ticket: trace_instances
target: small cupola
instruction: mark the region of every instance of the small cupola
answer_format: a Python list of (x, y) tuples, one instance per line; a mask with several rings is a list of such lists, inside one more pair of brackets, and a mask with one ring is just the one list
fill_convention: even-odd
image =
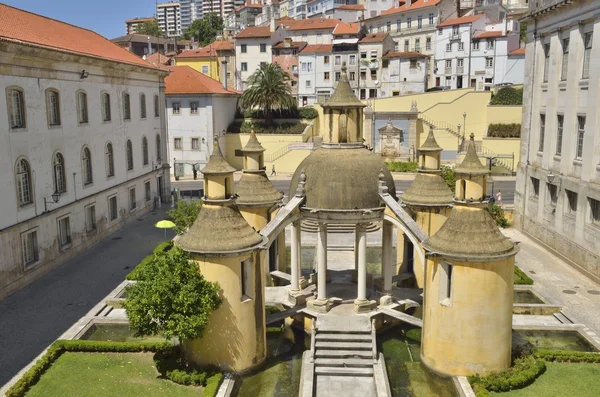
[(420, 170), (427, 171), (436, 171), (440, 170), (441, 162), (441, 153), (443, 149), (439, 146), (435, 138), (432, 126), (429, 131), (428, 135), (424, 143), (419, 149), (419, 166)]
[(241, 151), (242, 151), (244, 158), (244, 162), (243, 166), (244, 170), (253, 171), (258, 171), (264, 169), (264, 152), (265, 150), (259, 142), (253, 129), (251, 129), (250, 137), (247, 143)]
[(214, 140), (213, 152), (206, 166), (201, 171), (204, 176), (204, 200), (225, 200), (232, 199), (234, 194), (234, 189), (233, 174), (235, 170), (226, 160), (222, 154), (217, 137), (215, 137)]
[(476, 151), (474, 139), (474, 134), (471, 134), (466, 154), (461, 164), (455, 168), (456, 180), (456, 201), (470, 203), (470, 202), (479, 203), (485, 200), (487, 189), (487, 177), (490, 172), (480, 161)]

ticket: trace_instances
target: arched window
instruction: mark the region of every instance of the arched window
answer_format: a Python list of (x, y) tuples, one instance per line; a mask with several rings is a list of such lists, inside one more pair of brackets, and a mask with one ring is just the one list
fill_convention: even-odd
[(130, 96), (128, 93), (127, 93), (123, 93), (123, 119), (126, 120), (130, 120), (131, 118)]
[(146, 97), (144, 93), (140, 94), (140, 115), (141, 119), (145, 119), (146, 117)]
[(21, 159), (17, 161), (16, 168), (17, 190), (18, 198), (19, 202), (19, 206), (24, 206), (29, 204), (33, 202), (32, 195), (32, 185), (31, 170), (28, 161), (25, 159)]
[(129, 171), (133, 170), (134, 166), (133, 165), (133, 153), (131, 140), (127, 140), (126, 147), (127, 171), (128, 170)]
[(158, 117), (160, 116), (159, 111), (159, 97), (158, 95), (154, 95), (154, 117)]
[(66, 191), (65, 165), (63, 156), (59, 153), (55, 153), (53, 160), (53, 174), (55, 193), (65, 193)]
[(82, 166), (83, 182), (84, 186), (88, 185), (93, 183), (93, 175), (92, 164), (91, 153), (88, 147), (84, 147), (82, 154)]
[(80, 124), (83, 124), (88, 123), (88, 114), (87, 99), (87, 95), (84, 91), (80, 91), (78, 92), (77, 93), (77, 102), (78, 120)]
[(24, 128), (26, 127), (25, 116), (25, 111), (24, 94), (21, 88), (10, 88), (7, 93), (8, 96), (7, 101), (10, 129)]
[(144, 166), (148, 165), (149, 160), (148, 159), (148, 142), (146, 137), (144, 136), (142, 140), (142, 146), (143, 164)]
[(105, 154), (106, 170), (107, 178), (113, 177), (114, 175), (114, 161), (113, 148), (112, 143), (108, 142), (106, 146)]
[(49, 126), (58, 126), (61, 124), (60, 115), (60, 109), (59, 94), (57, 90), (51, 89), (47, 89), (46, 92), (47, 117)]
[(156, 136), (156, 154), (157, 162), (160, 163), (161, 163), (162, 159), (161, 158), (161, 141), (160, 136), (158, 133)]
[(102, 113), (103, 121), (106, 122), (111, 121), (111, 113), (110, 98), (110, 94), (106, 93), (102, 93), (101, 97), (102, 101)]

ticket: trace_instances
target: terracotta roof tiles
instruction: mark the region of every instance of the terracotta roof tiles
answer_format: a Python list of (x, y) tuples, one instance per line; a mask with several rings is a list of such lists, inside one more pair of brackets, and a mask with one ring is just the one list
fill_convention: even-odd
[(331, 44), (317, 44), (315, 45), (308, 45), (300, 52), (301, 54), (312, 53), (327, 53), (332, 52), (333, 45)]
[(512, 51), (507, 55), (512, 56), (525, 55), (526, 53), (526, 52), (525, 48), (519, 48), (519, 49)]
[(486, 31), (484, 32), (483, 32), (474, 36), (473, 38), (475, 39), (479, 39), (496, 38), (504, 37), (506, 36), (502, 34), (502, 31)]
[(400, 0), (398, 6), (399, 7), (392, 7), (380, 13), (380, 15), (386, 15), (399, 13), (407, 11), (410, 11), (418, 9), (427, 7), (431, 7), (436, 5), (442, 0), (413, 0), (411, 5), (407, 6), (405, 0)]
[(372, 43), (376, 43), (383, 42), (389, 34), (385, 32), (383, 33), (370, 33), (366, 35), (360, 41), (361, 44)]
[(332, 33), (334, 34), (332, 35), (343, 35), (347, 34), (351, 35), (354, 34), (358, 34), (360, 30), (360, 24), (356, 22), (352, 23), (347, 23), (339, 22), (337, 26)]
[(394, 58), (426, 58), (430, 57), (419, 52), (393, 52), (391, 51), (386, 54), (385, 54), (383, 58), (385, 59)]
[(477, 15), (473, 15), (447, 20), (443, 22), (438, 25), (438, 28), (451, 26), (471, 23), (479, 19), (485, 15), (483, 14), (479, 14)]
[(347, 10), (364, 11), (365, 9), (364, 5), (360, 4), (345, 4), (347, 5), (342, 5), (337, 8), (337, 10)]
[(167, 95), (182, 94), (212, 94), (235, 95), (240, 94), (237, 90), (231, 89), (224, 90), (222, 83), (207, 76), (195, 70), (188, 66), (173, 66), (168, 68), (171, 72), (165, 79), (165, 92)]
[(233, 41), (216, 41), (200, 49), (196, 50), (191, 50), (183, 52), (179, 54), (175, 57), (176, 59), (197, 58), (202, 58), (217, 57), (218, 55), (217, 51), (230, 50), (234, 50), (235, 45)]
[(237, 34), (236, 39), (245, 38), (267, 38), (271, 37), (272, 32), (270, 30), (270, 26), (264, 27), (248, 27), (243, 30)]

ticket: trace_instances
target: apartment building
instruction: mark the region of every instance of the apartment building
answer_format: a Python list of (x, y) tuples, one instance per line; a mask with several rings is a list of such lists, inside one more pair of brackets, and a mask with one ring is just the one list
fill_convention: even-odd
[(428, 87), (427, 75), (429, 59), (429, 56), (415, 52), (395, 52), (391, 51), (383, 56), (383, 64), (381, 76), (381, 96), (396, 96), (414, 93), (421, 93), (426, 91)]
[(185, 31), (190, 24), (194, 21), (202, 18), (202, 0), (179, 0), (180, 6), (180, 10), (181, 30)]
[(135, 18), (133, 19), (127, 20), (125, 21), (126, 27), (126, 35), (135, 34), (137, 31), (137, 26), (142, 24), (145, 22), (151, 22), (155, 21), (155, 18)]
[(160, 28), (165, 36), (172, 37), (180, 36), (182, 32), (180, 12), (180, 2), (168, 2), (170, 3), (156, 4), (156, 17)]
[(387, 33), (369, 33), (362, 38), (359, 42), (359, 65), (360, 69), (359, 82), (359, 99), (366, 99), (389, 96), (388, 92), (382, 90), (382, 74), (385, 65), (386, 68), (389, 62), (383, 59), (383, 56), (389, 52), (394, 50), (395, 44), (391, 36)]
[(299, 53), (306, 47), (307, 43), (305, 42), (295, 42), (289, 37), (276, 44), (272, 48), (273, 54), (272, 59), (273, 63), (280, 65), (281, 69), (289, 74), (291, 79), (290, 83), (291, 87), (291, 94), (296, 98), (298, 91), (299, 61)]
[(200, 49), (181, 52), (174, 57), (177, 66), (189, 66), (195, 70), (213, 79), (220, 81), (226, 78), (228, 87), (235, 87), (235, 42), (226, 40), (218, 40)]
[(271, 26), (261, 27), (249, 27), (241, 31), (235, 38), (235, 51), (236, 55), (235, 60), (236, 66), (235, 79), (236, 83), (235, 86), (237, 90), (246, 90), (248, 78), (264, 63), (272, 63), (272, 46), (283, 40), (284, 34), (282, 29), (274, 29), (274, 22)]
[(146, 55), (147, 56), (159, 52), (163, 54), (187, 50), (191, 49), (192, 45), (191, 41), (174, 38), (162, 38), (150, 36), (142, 34), (129, 34), (129, 35), (118, 37), (110, 40), (115, 44), (141, 57)]
[(224, 19), (234, 12), (235, 9), (242, 6), (247, 2), (244, 0), (202, 0), (202, 14), (205, 15), (211, 13), (216, 14), (220, 16)]
[(4, 5), (0, 5), (0, 22), (3, 28), (0, 37), (0, 59), (7, 67), (0, 79), (3, 95), (0, 99), (0, 123), (4, 126), (0, 133), (0, 203), (0, 275), (0, 299), (16, 291), (30, 282), (148, 212), (159, 202), (158, 197), (164, 202), (170, 195), (170, 186), (164, 101), (164, 79), (168, 72), (149, 63), (91, 31)]
[(584, 273), (600, 282), (600, 150), (599, 99), (600, 69), (593, 66), (600, 58), (600, 2), (592, 0), (539, 0), (530, 3), (527, 18), (527, 39), (525, 61), (525, 81), (521, 143), (521, 157), (518, 167), (515, 201), (515, 225), (526, 233), (534, 237)]
[[(333, 18), (334, 10), (341, 6), (350, 5), (357, 6), (358, 4), (357, 0), (312, 0), (307, 3), (307, 9), (306, 18)], [(351, 22), (357, 21), (356, 19)], [(360, 7), (364, 8), (362, 5)]]
[(222, 83), (207, 76), (187, 66), (170, 67), (170, 73), (165, 79), (165, 88), (168, 125), (169, 159), (173, 159), (174, 172), (176, 176), (194, 175), (194, 169), (199, 172), (207, 163), (213, 148), (213, 140), (215, 136), (225, 130), (234, 119), (240, 94)]

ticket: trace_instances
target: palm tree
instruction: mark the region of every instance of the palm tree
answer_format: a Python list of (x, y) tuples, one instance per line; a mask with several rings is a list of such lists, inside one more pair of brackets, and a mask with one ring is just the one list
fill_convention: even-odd
[(274, 110), (282, 110), (295, 109), (297, 105), (296, 99), (291, 94), (290, 76), (287, 72), (283, 71), (279, 65), (270, 63), (272, 64), (263, 64), (248, 79), (249, 88), (243, 92), (242, 100), (244, 108), (258, 108), (264, 111), (266, 123), (271, 125), (272, 121), (272, 114)]

